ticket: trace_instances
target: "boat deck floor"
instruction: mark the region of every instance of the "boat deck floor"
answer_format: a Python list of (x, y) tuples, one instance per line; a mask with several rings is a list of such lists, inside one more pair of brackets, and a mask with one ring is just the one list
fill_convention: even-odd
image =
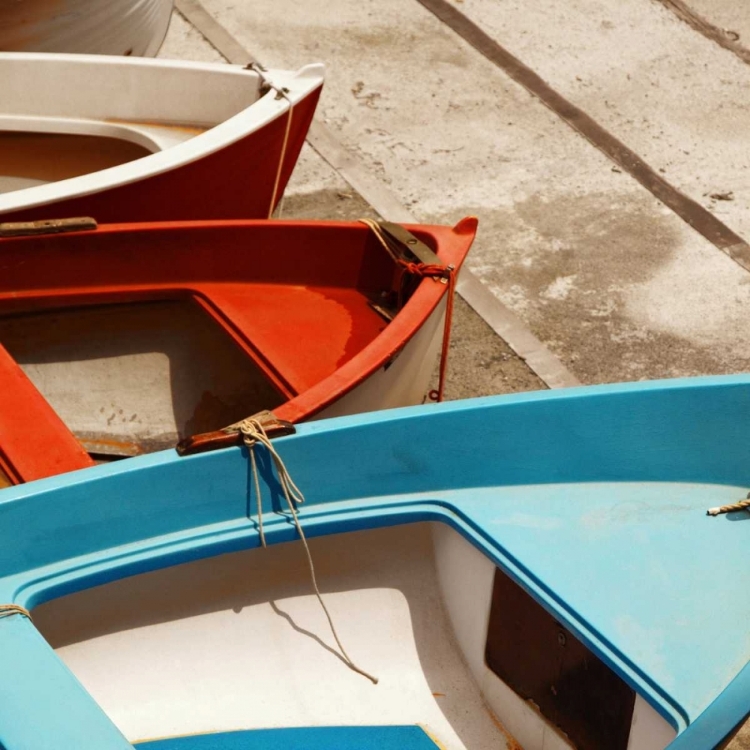
[(6, 350), (89, 453), (126, 456), (173, 446), (181, 437), (217, 429), (264, 409), (273, 409), (325, 379), (374, 340), (388, 323), (369, 306), (367, 295), (356, 289), (330, 289), (268, 284), (212, 284), (198, 304), (194, 299), (136, 302), (18, 314), (0, 318), (0, 340)]
[(151, 154), (151, 151), (138, 144), (116, 138), (62, 133), (35, 133), (0, 131), (0, 193), (78, 176), (120, 165)]
[(486, 706), (456, 644), (443, 608), (434, 564), (430, 525), (423, 524), (312, 539), (311, 546), (320, 585), (342, 640), (353, 660), (379, 678), (377, 686), (349, 669), (338, 656), (328, 625), (311, 588), (303, 547), (296, 542), (222, 556), (138, 576), (55, 600), (34, 609), (34, 623), (129, 740), (138, 741), (181, 735), (255, 728), (327, 726), (420, 725), (444, 748), (494, 749), (511, 746)]
[[(65, 118), (45, 117), (34, 123), (34, 128), (28, 132), (23, 128), (29, 118), (18, 118), (15, 131), (12, 116), (0, 116), (0, 193), (8, 192), (75, 177), (121, 165), (184, 142), (206, 131), (207, 127), (184, 123), (165, 123), (110, 119), (103, 121), (83, 119), (76, 122), (77, 132), (70, 132), (71, 122)], [(99, 134), (103, 128), (109, 135)]]

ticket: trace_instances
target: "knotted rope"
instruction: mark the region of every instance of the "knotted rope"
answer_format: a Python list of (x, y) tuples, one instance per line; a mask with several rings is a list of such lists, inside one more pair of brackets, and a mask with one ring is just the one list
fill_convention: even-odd
[(31, 620), (31, 613), (25, 608), (16, 604), (2, 604), (0, 607), (0, 619), (14, 615), (21, 615)]
[(707, 515), (714, 516), (722, 514), (744, 510), (750, 510), (750, 492), (749, 495), (749, 499), (742, 500), (735, 503), (707, 509)]
[(443, 401), (449, 351), (452, 319), (455, 293), (456, 277), (455, 268), (451, 266), (410, 262), (401, 257), (399, 251), (399, 246), (387, 235), (376, 221), (365, 218), (358, 220), (370, 228), (380, 243), (396, 264), (406, 273), (423, 278), (434, 278), (442, 280), (447, 284), (447, 296), (445, 319), (439, 373), (439, 380), (438, 389), (430, 391), (429, 396), (431, 400), (439, 402)]
[(288, 95), (288, 89), (276, 86), (266, 75), (266, 69), (256, 62), (252, 62), (246, 67), (256, 72), (264, 84), (272, 90), (276, 91), (276, 99), (285, 99), (288, 104), (287, 118), (282, 146), (271, 197), (267, 218), (271, 218), (275, 207), (277, 195), (286, 154), (287, 147), (290, 134), (293, 115), (293, 104)]
[(356, 665), (346, 651), (337, 633), (331, 616), (324, 602), (317, 583), (312, 556), (295, 507), (295, 503), (304, 503), (304, 497), (292, 479), (283, 461), (269, 439), (261, 421), (253, 416), (238, 423), (237, 426), (249, 451), (258, 507), (258, 518), (259, 534), (262, 546), (266, 547), (262, 516), (262, 498), (260, 490), (259, 474), (256, 461), (255, 450), (258, 443), (264, 446), (273, 460), (279, 481), (296, 528), (304, 547), (307, 558), (313, 588), (316, 596), (326, 616), (332, 633), (344, 661), (349, 668), (367, 678), (375, 685), (379, 680)]

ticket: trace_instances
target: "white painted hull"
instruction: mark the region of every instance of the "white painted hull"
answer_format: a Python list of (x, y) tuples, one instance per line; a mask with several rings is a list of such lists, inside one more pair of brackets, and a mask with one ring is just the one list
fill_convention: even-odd
[[(130, 741), (177, 735), (264, 727), (421, 724), (442, 748), (487, 750), (499, 748), (534, 750), (571, 750), (567, 740), (485, 668), (483, 652), (494, 566), (455, 532), (443, 526), (423, 524), (312, 539), (311, 545), (320, 585), (350, 657), (381, 680), (376, 686), (348, 669), (333, 651), (335, 645), (311, 587), (301, 544), (291, 543), (223, 556), (133, 577), (42, 605), (33, 612), (36, 626)], [(675, 734), (644, 701), (637, 704), (629, 750), (662, 750)]]
[(162, 44), (170, 22), (173, 0), (0, 0), (0, 51), (25, 51), (81, 53), (114, 55), (155, 56)]
[(445, 302), (443, 299), (424, 324), (387, 368), (382, 368), (364, 381), (354, 389), (313, 418), (318, 419), (328, 418), (421, 404), (427, 399), (429, 385), (443, 339)]

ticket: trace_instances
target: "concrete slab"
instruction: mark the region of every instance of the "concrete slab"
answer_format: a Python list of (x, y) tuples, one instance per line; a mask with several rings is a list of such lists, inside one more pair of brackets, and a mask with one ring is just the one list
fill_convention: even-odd
[[(628, 176), (614, 171), (610, 162), (417, 4), (367, 2), (356, 6), (336, 0), (321, 8), (293, 8), (290, 0), (230, 8), (226, 0), (209, 0), (206, 7), (255, 55), (269, 65), (293, 67), (318, 58), (327, 61), (329, 72), (319, 114), (351, 151), (424, 221), (452, 221), (469, 212), (480, 216), (480, 235), (469, 264), (585, 382), (731, 371), (747, 368), (750, 338), (741, 328), (746, 274), (707, 243)], [(685, 307), (697, 314), (685, 318)]]
[(660, 2), (648, 0), (604, 4), (595, 0), (543, 0), (530, 6), (515, 0), (464, 0), (460, 9), (545, 79), (551, 85), (623, 141), (678, 188), (707, 207), (739, 234), (750, 237), (750, 158), (747, 135), (750, 130), (750, 110), (746, 105), (750, 91), (750, 66), (688, 26)]
[(167, 35), (157, 57), (167, 59), (181, 59), (205, 62), (224, 62), (222, 55), (209, 44), (200, 33), (177, 12), (173, 12)]
[(739, 3), (734, 0), (687, 0), (686, 4), (691, 10), (700, 15), (719, 29), (725, 32), (730, 40), (735, 40), (743, 47), (750, 50), (750, 14), (745, 3)]

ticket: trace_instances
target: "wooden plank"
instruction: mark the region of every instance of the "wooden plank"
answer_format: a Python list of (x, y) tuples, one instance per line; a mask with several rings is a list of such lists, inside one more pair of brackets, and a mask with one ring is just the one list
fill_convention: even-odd
[(0, 346), (0, 469), (14, 483), (30, 481), (95, 465), (92, 460), (38, 390), (1, 344)]
[(540, 713), (561, 730), (578, 750), (627, 750), (636, 693), (609, 667), (519, 586), (498, 569), (495, 575), (486, 651), (487, 666), (519, 696), (536, 706)]

